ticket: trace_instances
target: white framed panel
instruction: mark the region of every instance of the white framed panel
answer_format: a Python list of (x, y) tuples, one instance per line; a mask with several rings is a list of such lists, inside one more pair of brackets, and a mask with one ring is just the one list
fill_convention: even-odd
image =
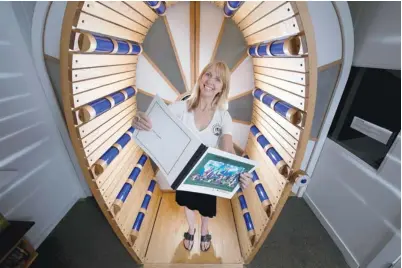
[(254, 82), (253, 63), (252, 59), (249, 55), (235, 70), (231, 75), (230, 84), (229, 98), (231, 98), (235, 96), (240, 95), (245, 92), (252, 90), (255, 86)]
[(248, 136), (250, 129), (250, 125), (246, 125), (241, 123), (233, 122), (232, 134), (233, 142), (240, 146), (243, 149), (243, 151), (246, 147)]

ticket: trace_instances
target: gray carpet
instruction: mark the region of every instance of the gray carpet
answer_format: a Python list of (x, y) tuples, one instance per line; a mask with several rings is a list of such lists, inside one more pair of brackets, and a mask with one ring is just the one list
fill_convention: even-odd
[[(31, 267), (36, 268), (85, 268), (110, 268), (141, 267), (136, 265), (114, 234), (93, 198), (88, 198), (77, 203), (42, 244), (38, 249), (39, 255)], [(338, 249), (304, 200), (292, 197), (287, 202), (273, 230), (253, 261), (248, 267), (253, 268), (317, 268), (321, 267), (334, 268), (349, 268)]]

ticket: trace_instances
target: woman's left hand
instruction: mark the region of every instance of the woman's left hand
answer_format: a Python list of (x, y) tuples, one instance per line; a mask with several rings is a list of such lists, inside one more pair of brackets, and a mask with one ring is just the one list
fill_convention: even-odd
[(247, 187), (250, 183), (252, 180), (252, 174), (248, 173), (242, 173), (240, 176), (240, 185), (243, 190), (247, 188)]

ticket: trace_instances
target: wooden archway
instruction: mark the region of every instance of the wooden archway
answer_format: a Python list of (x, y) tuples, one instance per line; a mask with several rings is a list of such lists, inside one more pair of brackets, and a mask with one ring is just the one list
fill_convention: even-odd
[[(231, 16), (242, 31), (249, 46), (249, 53), (253, 58), (255, 84), (252, 126), (245, 153), (261, 163), (254, 176), (254, 185), (230, 200), (218, 200), (219, 217), (215, 218), (212, 232), (216, 235), (214, 247), (207, 253), (187, 255), (181, 248), (183, 218), (178, 216), (182, 212), (175, 204), (171, 193), (162, 192), (153, 180), (154, 172), (147, 158), (131, 138), (131, 121), (136, 111), (135, 87), (137, 55), (147, 32), (160, 13), (169, 8), (169, 2), (150, 1), (146, 2), (68, 2), (63, 22), (60, 53), (62, 91), (65, 116), (71, 139), (83, 173), (98, 204), (117, 236), (137, 263), (153, 264), (190, 263), (232, 264), (234, 268), (252, 260), (273, 227), (290, 193), (292, 185), (298, 174), (310, 132), (314, 111), (317, 82), (317, 70), (315, 42), (311, 19), (305, 2), (214, 2), (227, 16)], [(282, 44), (282, 51), (272, 53), (270, 46), (272, 41), (287, 40), (291, 37), (297, 37), (301, 42), (297, 52), (286, 52), (282, 41), (274, 44)], [(98, 48), (102, 38), (96, 35), (104, 36), (111, 49), (100, 52)], [(95, 108), (95, 101), (102, 101), (102, 108)]]

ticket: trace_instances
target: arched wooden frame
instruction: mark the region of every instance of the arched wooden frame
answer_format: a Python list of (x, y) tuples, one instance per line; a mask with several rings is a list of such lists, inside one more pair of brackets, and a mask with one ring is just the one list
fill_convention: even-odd
[[(78, 136), (75, 128), (76, 112), (70, 107), (74, 107), (71, 96), (72, 87), (69, 81), (71, 59), (69, 49), (71, 42), (73, 42), (73, 24), (77, 14), (80, 10), (82, 3), (78, 2), (68, 2), (63, 21), (62, 32), (60, 43), (60, 53), (61, 83), (63, 99), (64, 113), (71, 140), (82, 170), (88, 184), (97, 202), (106, 218), (114, 231), (130, 254), (137, 263), (142, 263), (143, 261), (128, 243), (126, 238), (115, 221), (112, 214), (104, 202), (102, 196), (93, 180), (93, 176), (88, 168), (85, 154), (82, 151)], [(299, 170), (303, 159), (310, 133), (314, 113), (317, 82), (317, 64), (314, 34), (311, 19), (309, 15), (306, 2), (291, 3), (296, 6), (298, 11), (300, 27), (304, 30), (300, 33), (305, 35), (308, 48), (308, 56), (306, 56), (308, 64), (308, 69), (306, 73), (309, 82), (307, 88), (308, 95), (305, 99), (305, 106), (304, 129), (301, 131), (299, 140), (291, 169), (295, 171)], [(249, 263), (254, 257), (267, 237), (275, 223), (291, 191), (293, 180), (287, 180), (279, 197), (274, 210), (269, 216), (269, 221), (264, 224), (257, 239), (253, 240), (248, 247), (242, 248), (242, 252), (244, 263)], [(241, 234), (239, 232), (239, 241), (242, 242)], [(239, 202), (236, 200), (232, 200), (232, 203)], [(235, 209), (235, 204), (232, 208)], [(235, 224), (238, 225), (238, 220)], [(241, 228), (237, 226), (237, 229)]]

